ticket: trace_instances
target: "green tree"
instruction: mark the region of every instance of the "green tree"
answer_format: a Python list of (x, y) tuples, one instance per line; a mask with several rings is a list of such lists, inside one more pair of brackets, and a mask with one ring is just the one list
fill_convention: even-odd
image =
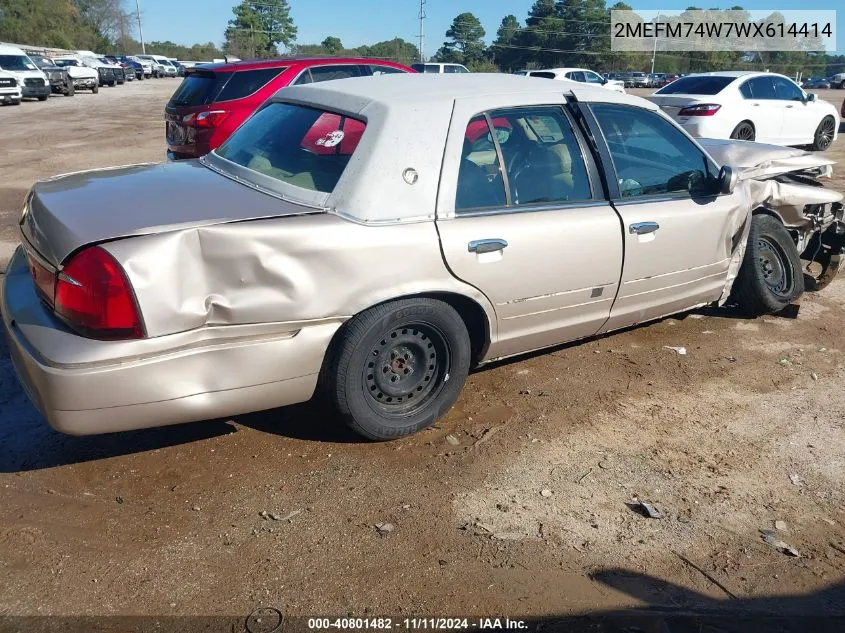
[(336, 55), (341, 52), (344, 48), (342, 43), (340, 39), (336, 37), (330, 36), (325, 38), (321, 44), (322, 48), (330, 55)]
[(521, 25), (517, 18), (513, 15), (507, 15), (503, 19), (497, 32), (497, 36), (491, 46), (493, 59), (500, 69), (508, 72), (512, 72), (519, 69), (523, 64), (523, 58), (524, 56), (518, 47), (518, 37), (521, 29)]
[(290, 48), (295, 39), (297, 31), (290, 16), (290, 9), (287, 0), (244, 0), (233, 8), (234, 17), (230, 20), (225, 33), (224, 51), (242, 58), (263, 58), (279, 56), (278, 44)]
[(438, 51), (437, 58), (442, 61), (468, 64), (477, 63), (485, 59), (486, 49), (483, 39), (486, 33), (479, 20), (475, 15), (469, 12), (464, 12), (455, 17), (450, 28), (446, 31), (446, 36), (450, 41), (444, 42), (443, 47)]

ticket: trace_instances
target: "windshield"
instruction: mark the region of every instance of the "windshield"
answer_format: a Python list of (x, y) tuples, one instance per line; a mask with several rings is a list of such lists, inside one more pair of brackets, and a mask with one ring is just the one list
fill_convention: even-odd
[(722, 91), (726, 86), (735, 81), (735, 77), (704, 75), (702, 76), (692, 76), (682, 77), (674, 81), (658, 91), (654, 94), (684, 94), (707, 95), (715, 95)]
[(37, 68), (33, 62), (26, 56), (22, 55), (0, 55), (0, 68), (11, 71), (18, 71), (37, 70)]
[(55, 65), (61, 67), (77, 66), (80, 64), (74, 60), (55, 60)]
[(366, 127), (365, 123), (353, 118), (321, 110), (288, 103), (272, 103), (257, 112), (240, 127), (215, 153), (220, 156), (250, 170), (300, 188), (325, 193), (332, 192), (357, 146)]
[(52, 62), (46, 58), (36, 55), (30, 55), (29, 57), (39, 68), (43, 68), (53, 66)]

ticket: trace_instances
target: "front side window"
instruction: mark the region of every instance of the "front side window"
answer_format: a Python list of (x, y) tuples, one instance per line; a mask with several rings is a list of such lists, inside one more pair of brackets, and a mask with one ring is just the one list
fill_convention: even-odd
[(751, 79), (747, 82), (750, 87), (752, 98), (762, 100), (773, 100), (778, 98), (771, 77), (762, 76)]
[(399, 73), (404, 73), (407, 72), (401, 69), (389, 66), (377, 65), (370, 65), (369, 67), (372, 75), (394, 74)]
[(804, 101), (804, 93), (797, 85), (787, 79), (780, 77), (772, 77), (772, 81), (774, 85), (776, 94), (779, 100), (798, 101)]
[(361, 76), (361, 70), (357, 65), (349, 64), (347, 65), (317, 66), (310, 68), (311, 82), (317, 82)]
[(584, 71), (584, 75), (586, 83), (597, 84), (603, 84), (604, 82), (601, 77), (597, 74), (593, 72), (589, 71)]
[[(593, 197), (584, 157), (569, 122), (559, 107), (533, 107), (493, 111), (489, 115), (494, 127), (491, 131), (485, 118), (479, 115), (471, 121), (465, 133), (464, 150), (458, 181), (457, 210), (481, 207), (535, 205), (588, 200)], [(506, 182), (502, 174), (497, 144), (505, 165)]]
[(637, 107), (607, 104), (592, 104), (592, 110), (604, 134), (615, 168), (622, 197), (632, 197), (676, 193), (700, 194), (712, 193), (714, 185), (714, 167), (703, 152), (685, 135), (668, 121), (657, 113)]
[(271, 103), (251, 116), (216, 152), (216, 154), (243, 167), (288, 184), (314, 191), (332, 193), (367, 126), (364, 122), (350, 117), (317, 109), (286, 103)]

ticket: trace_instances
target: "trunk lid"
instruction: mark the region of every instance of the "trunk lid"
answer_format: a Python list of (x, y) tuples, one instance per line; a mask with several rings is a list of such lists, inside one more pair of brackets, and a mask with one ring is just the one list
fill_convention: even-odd
[(663, 95), (658, 94), (645, 97), (648, 100), (660, 107), (660, 109), (672, 118), (676, 118), (680, 110), (684, 107), (695, 104), (712, 102), (712, 97), (709, 102), (705, 96), (681, 94)]
[(321, 212), (315, 208), (298, 205), (258, 191), (215, 172), (195, 160), (174, 163), (143, 164), (68, 174), (37, 182), (30, 195), (21, 222), (21, 231), (26, 241), (50, 264), (58, 266), (72, 253), (83, 246), (115, 239), (230, 222)]

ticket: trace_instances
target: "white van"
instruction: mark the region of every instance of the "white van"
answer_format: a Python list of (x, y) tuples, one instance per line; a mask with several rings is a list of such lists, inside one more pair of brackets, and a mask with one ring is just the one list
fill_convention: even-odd
[(470, 71), (463, 65), (455, 63), (415, 63), (411, 65), (411, 68), (419, 73), (469, 73)]
[(5, 71), (15, 76), (20, 87), (23, 98), (36, 98), (42, 101), (46, 101), (52, 92), (50, 84), (46, 76), (27, 55), (24, 51), (17, 47), (0, 44), (0, 69)]

